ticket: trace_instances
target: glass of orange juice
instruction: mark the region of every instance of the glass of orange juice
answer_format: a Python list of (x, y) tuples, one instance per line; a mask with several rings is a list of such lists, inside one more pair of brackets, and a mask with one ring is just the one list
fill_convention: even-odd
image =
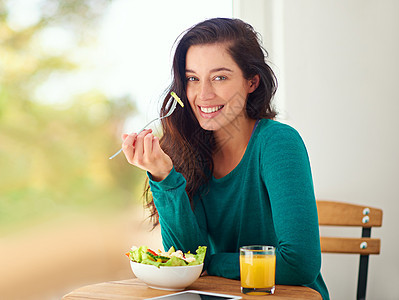
[(255, 246), (244, 246), (240, 248), (240, 266), (241, 288), (242, 293), (250, 295), (261, 295), (274, 294), (275, 288), (275, 269), (276, 263), (275, 248), (271, 246), (253, 245)]

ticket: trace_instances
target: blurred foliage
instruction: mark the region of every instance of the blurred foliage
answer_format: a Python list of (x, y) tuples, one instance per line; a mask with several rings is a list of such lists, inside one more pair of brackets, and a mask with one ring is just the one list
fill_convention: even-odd
[(70, 52), (52, 52), (40, 46), (37, 37), (47, 28), (59, 26), (73, 33), (75, 50), (95, 41), (95, 28), (110, 1), (102, 0), (46, 0), (36, 1), (39, 6), (40, 15), (36, 22), (25, 27), (17, 28), (9, 25), (9, 15), (15, 1), (0, 1), (0, 233), (27, 226), (44, 218), (51, 218), (67, 213), (79, 211), (88, 212), (115, 209), (123, 209), (141, 196), (145, 173), (127, 165), (122, 155), (111, 161), (107, 158), (117, 150), (121, 142), (119, 135), (125, 119), (134, 112), (133, 102), (128, 96), (110, 100), (99, 90), (90, 89), (73, 97), (63, 104), (47, 104), (35, 98), (35, 91), (54, 74), (72, 74), (81, 68), (70, 56)]

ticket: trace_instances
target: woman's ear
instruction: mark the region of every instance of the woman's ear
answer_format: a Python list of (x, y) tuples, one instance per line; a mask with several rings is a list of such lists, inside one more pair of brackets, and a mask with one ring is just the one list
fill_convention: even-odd
[(260, 81), (260, 78), (258, 74), (256, 75), (251, 79), (250, 78), (249, 93), (250, 93), (254, 92), (259, 85)]

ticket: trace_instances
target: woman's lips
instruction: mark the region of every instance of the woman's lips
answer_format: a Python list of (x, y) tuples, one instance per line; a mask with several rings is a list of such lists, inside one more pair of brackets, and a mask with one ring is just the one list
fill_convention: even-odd
[(214, 117), (218, 114), (220, 113), (224, 106), (225, 105), (217, 105), (215, 106), (198, 106), (199, 108), (200, 115), (204, 118), (209, 119)]

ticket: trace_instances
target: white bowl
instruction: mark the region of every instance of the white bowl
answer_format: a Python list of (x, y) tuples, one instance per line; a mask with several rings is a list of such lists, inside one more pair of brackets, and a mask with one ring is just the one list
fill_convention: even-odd
[(203, 264), (199, 265), (183, 266), (162, 266), (158, 268), (156, 266), (138, 263), (131, 261), (130, 260), (131, 268), (136, 277), (143, 281), (151, 288), (174, 291), (178, 291), (182, 290), (193, 283), (200, 275), (202, 271)]

